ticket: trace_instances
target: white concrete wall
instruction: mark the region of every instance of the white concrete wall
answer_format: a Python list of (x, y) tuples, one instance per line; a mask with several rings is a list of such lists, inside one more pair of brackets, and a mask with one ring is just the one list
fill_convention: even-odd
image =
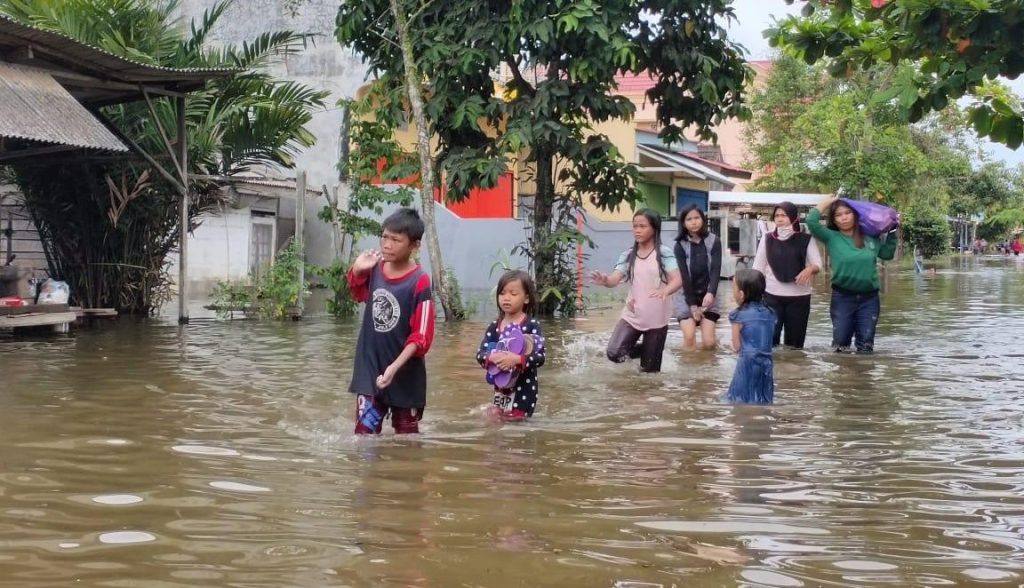
[[(210, 42), (240, 44), (263, 32), (287, 29), (316, 35), (313, 43), (299, 54), (291, 56), (274, 65), (269, 71), (282, 79), (293, 80), (330, 92), (326, 109), (316, 114), (308, 126), (316, 138), (316, 145), (297, 156), (296, 168), (307, 171), (307, 185), (313, 189), (338, 183), (337, 168), (341, 114), (335, 103), (340, 99), (354, 97), (356, 90), (366, 81), (366, 69), (352, 52), (342, 48), (334, 38), (335, 20), (339, 4), (338, 0), (306, 0), (294, 15), (278, 0), (239, 0), (231, 6), (214, 32)], [(330, 227), (317, 218), (317, 213), (327, 203), (323, 197), (309, 198), (306, 203), (305, 241), (308, 262), (329, 266), (334, 258)], [(217, 0), (182, 0), (179, 8), (184, 26), (193, 18), (201, 18), (203, 12), (215, 4)], [(294, 177), (295, 170), (280, 170), (280, 175)], [(289, 214), (282, 210), (282, 218), (294, 218), (294, 211)]]
[[(284, 7), (282, 0), (239, 0), (232, 5), (221, 19), (209, 42), (216, 43), (230, 43), (239, 45), (261, 33), (277, 30), (289, 30), (316, 35), (313, 43), (299, 54), (288, 57), (270, 68), (271, 73), (283, 79), (297, 81), (316, 88), (331, 91), (331, 96), (327, 100), (327, 109), (316, 114), (309, 127), (317, 139), (316, 145), (298, 156), (296, 168), (307, 170), (309, 186), (318, 188), (323, 184), (331, 185), (337, 181), (338, 135), (341, 119), (336, 103), (340, 98), (351, 98), (366, 79), (366, 69), (353, 53), (342, 48), (334, 38), (335, 20), (339, 4), (338, 0), (306, 0), (294, 15)], [(201, 18), (203, 12), (215, 4), (218, 0), (182, 0), (179, 8), (183, 25), (187, 25), (190, 19)], [(286, 175), (294, 175), (294, 171), (286, 171)], [(312, 230), (316, 223), (307, 223)]]
[(241, 280), (247, 277), (249, 272), (249, 251), (251, 231), (251, 217), (249, 208), (237, 210), (227, 207), (224, 214), (203, 215), (201, 224), (197, 227), (189, 240), (189, 252), (188, 275), (193, 282), (214, 282), (218, 280)]

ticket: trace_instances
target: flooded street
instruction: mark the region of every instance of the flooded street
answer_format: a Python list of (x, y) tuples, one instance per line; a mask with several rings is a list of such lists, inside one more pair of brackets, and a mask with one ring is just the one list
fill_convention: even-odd
[(198, 321), (183, 329), (164, 321), (127, 321), (56, 338), (0, 339), (0, 586), (219, 586), (679, 586), (1020, 585), (1024, 575), (1024, 265), (1005, 258), (954, 260), (933, 276), (890, 270), (874, 357), (831, 354), (825, 280), (819, 278), (806, 351), (776, 354), (776, 406), (732, 407), (716, 400), (727, 389), (736, 359), (728, 350), (683, 353), (678, 331), (670, 336), (662, 375), (638, 375), (635, 364), (610, 365), (603, 354), (618, 308), (579, 320), (547, 324), (549, 353), (536, 416), (529, 424), (488, 425), (481, 412), (491, 396), (474, 356), (486, 319), (440, 327), (428, 363), (430, 386), (422, 436), (355, 440), (349, 380), (357, 325), (319, 317), (296, 323)]

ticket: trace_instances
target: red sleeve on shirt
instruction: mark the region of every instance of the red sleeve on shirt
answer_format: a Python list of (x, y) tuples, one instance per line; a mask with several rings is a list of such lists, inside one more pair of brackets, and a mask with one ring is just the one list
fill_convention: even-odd
[(406, 341), (406, 345), (413, 343), (417, 345), (416, 357), (424, 357), (429, 350), (434, 337), (435, 315), (430, 278), (429, 274), (422, 274), (417, 282), (414, 293), (416, 305), (410, 321), (411, 332)]
[(347, 274), (347, 280), (352, 298), (357, 302), (366, 302), (369, 298), (369, 291), (368, 284), (370, 275), (373, 270), (360, 274), (355, 273), (351, 268)]

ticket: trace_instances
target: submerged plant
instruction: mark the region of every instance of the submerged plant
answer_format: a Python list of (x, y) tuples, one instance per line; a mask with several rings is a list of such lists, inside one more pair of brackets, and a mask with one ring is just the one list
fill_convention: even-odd
[(244, 311), (247, 315), (265, 319), (283, 319), (289, 317), (298, 304), (301, 297), (306, 294), (306, 285), (298, 282), (299, 269), (302, 263), (300, 247), (292, 240), (286, 247), (279, 251), (273, 263), (266, 270), (250, 276), (249, 282), (236, 283), (221, 281), (216, 284), (211, 294), (213, 306), (220, 317), (228, 317), (232, 311)]

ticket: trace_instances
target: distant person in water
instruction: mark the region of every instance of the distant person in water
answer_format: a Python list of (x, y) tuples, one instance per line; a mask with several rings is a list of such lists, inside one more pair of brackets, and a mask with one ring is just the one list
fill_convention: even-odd
[[(858, 213), (843, 201), (833, 196), (827, 196), (808, 214), (806, 224), (811, 234), (824, 244), (829, 253), (832, 270), (831, 282), (832, 290), (830, 313), (833, 325), (832, 348), (839, 353), (849, 351), (852, 340), (858, 353), (872, 353), (874, 346), (875, 334), (880, 311), (880, 282), (877, 267), (878, 260), (893, 260), (897, 246), (896, 230), (880, 239), (863, 234), (860, 229)], [(822, 215), (826, 218), (827, 226), (821, 225)]]
[(592, 282), (610, 288), (627, 281), (630, 287), (626, 305), (608, 343), (607, 356), (613, 362), (620, 363), (632, 358), (640, 358), (640, 369), (644, 372), (660, 372), (672, 308), (671, 296), (682, 285), (674, 253), (661, 243), (661, 217), (655, 210), (644, 209), (635, 213), (632, 223), (635, 244), (620, 255), (611, 275), (594, 270), (591, 274)]
[(733, 282), (733, 291), (738, 307), (728, 315), (732, 325), (732, 345), (739, 357), (726, 398), (729, 402), (756, 404), (772, 404), (774, 396), (772, 341), (776, 320), (774, 311), (763, 302), (766, 284), (765, 276), (755, 269), (741, 269), (736, 272)]
[(534, 281), (528, 273), (520, 270), (513, 270), (505, 273), (499, 280), (496, 290), (497, 319), (489, 324), (476, 355), (477, 362), (488, 372), (488, 381), (493, 384), (494, 392), (491, 410), (493, 415), (502, 421), (522, 421), (533, 415), (539, 392), (538, 370), (546, 361), (545, 344), (540, 324), (533, 316), (539, 299)]
[(784, 344), (788, 347), (799, 349), (803, 348), (808, 324), (813, 280), (822, 267), (822, 260), (816, 243), (809, 233), (801, 230), (797, 208), (791, 202), (780, 202), (773, 211), (775, 230), (766, 234), (758, 245), (753, 263), (753, 269), (760, 271), (765, 277), (766, 283), (765, 303), (775, 311), (777, 319), (773, 336), (773, 345), (777, 346), (783, 341), (781, 333), (785, 332)]
[(1013, 252), (1014, 256), (1019, 256), (1024, 250), (1024, 243), (1022, 243), (1022, 236), (1018, 235), (1013, 241), (1010, 247), (1011, 251)]
[(435, 312), (432, 300), (430, 276), (410, 258), (419, 247), (424, 230), (424, 224), (415, 210), (403, 207), (383, 221), (379, 250), (363, 251), (352, 265), (347, 277), (352, 296), (358, 302), (366, 302), (363, 320), (357, 343), (350, 392), (357, 396), (355, 434), (380, 434), (385, 416), (390, 414), (395, 434), (419, 433), (418, 423), (422, 417), (426, 402), (426, 371), (424, 357), (430, 348), (434, 335)]
[(720, 306), (716, 295), (721, 278), (722, 250), (721, 240), (709, 230), (707, 215), (695, 205), (689, 205), (680, 212), (679, 223), (674, 252), (682, 280), (682, 291), (676, 295), (675, 315), (684, 336), (684, 348), (692, 349), (696, 347), (696, 331), (700, 330), (702, 337), (701, 345), (705, 348), (714, 348), (716, 344), (715, 326), (720, 317)]

